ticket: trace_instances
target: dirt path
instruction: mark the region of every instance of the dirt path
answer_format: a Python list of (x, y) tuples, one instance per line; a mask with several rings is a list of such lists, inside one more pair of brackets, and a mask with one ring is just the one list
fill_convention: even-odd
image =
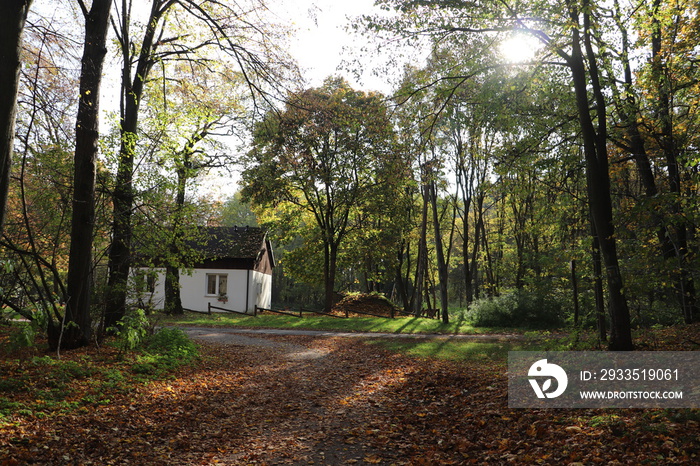
[[(411, 360), (361, 343), (358, 339), (301, 335), (250, 336), (218, 329), (189, 329), (188, 333), (195, 339), (205, 342), (204, 352), (216, 357), (216, 377), (200, 372), (186, 382), (188, 386), (206, 383), (208, 396), (194, 403), (185, 403), (189, 419), (196, 420), (197, 436), (190, 435), (185, 444), (187, 452), (177, 444), (179, 464), (304, 464), (327, 465), (359, 464), (438, 464), (443, 460), (462, 462), (465, 456), (450, 446), (448, 456), (424, 450), (433, 450), (442, 436), (435, 428), (448, 419), (438, 413), (449, 407), (442, 398), (443, 388), (451, 387), (450, 398), (465, 397), (467, 388), (489, 380), (501, 385), (491, 367), (469, 372), (448, 370), (443, 363)], [(433, 377), (446, 378), (448, 372), (453, 381), (440, 388)], [(459, 417), (466, 406), (454, 406), (449, 417)], [(193, 421), (180, 420), (174, 423), (185, 427)], [(219, 442), (214, 449), (211, 442), (202, 442), (215, 437)], [(176, 398), (181, 389), (172, 384)]]
[(190, 327), (192, 328), (181, 328), (191, 339), (209, 343), (238, 347), (252, 346), (256, 347), (273, 348), (277, 349), (287, 359), (293, 360), (314, 359), (325, 356), (326, 352), (309, 348), (305, 346), (284, 341), (277, 341), (269, 339), (249, 337), (242, 334), (248, 332), (237, 332), (230, 329)]

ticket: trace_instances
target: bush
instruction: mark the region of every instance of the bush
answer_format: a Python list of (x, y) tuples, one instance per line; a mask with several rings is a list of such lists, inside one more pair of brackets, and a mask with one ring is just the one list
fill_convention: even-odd
[(198, 356), (197, 347), (183, 331), (177, 328), (162, 328), (146, 341), (146, 349), (150, 352), (165, 356), (169, 356), (188, 361), (190, 361)]
[(113, 332), (121, 343), (123, 351), (133, 350), (143, 342), (148, 334), (150, 323), (144, 311), (140, 309), (135, 309), (134, 311), (122, 317), (115, 327), (110, 327), (108, 331)]
[(132, 367), (133, 372), (140, 374), (148, 375), (157, 374), (163, 371), (172, 370), (180, 366), (188, 364), (199, 357), (199, 354), (196, 346), (182, 330), (174, 328), (163, 328), (144, 341), (144, 354), (138, 357), (136, 362)]
[(38, 333), (36, 327), (28, 323), (21, 323), (16, 326), (15, 331), (10, 334), (9, 343), (9, 347), (10, 351), (20, 351), (25, 349), (34, 347), (36, 338)]
[(561, 304), (553, 298), (528, 292), (524, 290), (516, 290), (497, 297), (487, 298), (472, 303), (468, 315), (474, 326), (491, 327), (511, 327), (548, 328), (561, 326), (563, 322)]

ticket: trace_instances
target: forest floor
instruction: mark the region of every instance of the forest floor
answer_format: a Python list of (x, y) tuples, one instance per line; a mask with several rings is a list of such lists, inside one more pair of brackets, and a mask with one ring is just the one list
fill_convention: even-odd
[[(0, 436), (0, 465), (37, 464), (55, 465), (122, 464), (156, 465), (273, 464), (519, 464), (586, 465), (607, 464), (698, 464), (700, 460), (700, 414), (698, 410), (668, 409), (525, 410), (508, 408), (506, 366), (503, 360), (450, 361), (409, 357), (360, 340), (334, 337), (238, 335), (249, 340), (201, 343), (199, 362), (177, 370), (164, 379), (131, 379), (115, 348), (86, 348), (65, 353), (62, 359), (75, 362), (64, 384), (48, 383), (47, 366), (6, 354), (0, 355)], [(640, 343), (654, 349), (689, 350), (700, 338), (700, 325), (644, 334)], [(82, 370), (90, 360), (99, 364), (100, 369)], [(56, 395), (56, 404), (48, 407), (49, 394)]]

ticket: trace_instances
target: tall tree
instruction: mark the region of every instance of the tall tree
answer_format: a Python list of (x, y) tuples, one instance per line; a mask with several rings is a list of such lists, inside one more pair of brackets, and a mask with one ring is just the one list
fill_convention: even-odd
[(68, 259), (71, 207), (73, 154), (68, 152), (74, 147), (75, 110), (78, 101), (73, 91), (78, 85), (78, 72), (58, 64), (66, 60), (79, 60), (79, 43), (59, 33), (59, 21), (36, 18), (27, 29), (23, 47), (23, 65), (20, 74), (21, 84), (19, 94), (15, 150), (20, 156), (14, 166), (2, 243), (7, 254), (3, 259), (13, 265), (11, 272), (13, 279), (3, 280), (2, 292), (4, 303), (29, 320), (45, 322), (52, 318), (56, 322), (62, 322), (63, 308), (59, 303), (65, 300), (65, 269)]
[[(690, 2), (653, 2), (627, 4), (615, 1), (612, 9), (615, 34), (596, 34), (597, 48), (603, 47), (616, 53), (606, 54), (605, 72), (615, 110), (611, 138), (623, 153), (635, 162), (642, 192), (637, 205), (648, 212), (650, 226), (654, 229), (661, 255), (670, 266), (671, 272), (659, 270), (658, 275), (665, 282), (673, 283), (685, 322), (691, 322), (695, 313), (695, 288), (692, 276), (692, 254), (688, 253), (692, 239), (693, 222), (683, 208), (683, 199), (689, 194), (685, 188), (692, 175), (684, 155), (692, 138), (687, 137), (695, 126), (692, 114), (684, 109), (689, 108), (688, 92), (698, 80), (689, 49), (697, 33), (692, 19), (695, 6)], [(634, 53), (645, 50), (651, 57), (646, 64), (634, 64)], [(665, 170), (656, 170), (659, 180), (655, 176), (655, 168), (665, 165)], [(647, 255), (644, 259), (651, 262), (655, 259)]]
[[(589, 0), (584, 0), (580, 3), (570, 0), (566, 2), (569, 21), (570, 52), (556, 46), (555, 51), (565, 61), (571, 72), (583, 143), (587, 177), (587, 190), (590, 210), (606, 272), (611, 329), (609, 350), (633, 350), (630, 316), (626, 298), (624, 292), (623, 280), (618, 258), (611, 193), (608, 152), (607, 105), (601, 80), (599, 59), (594, 48), (593, 39), (592, 12), (595, 7)], [(536, 30), (532, 32), (542, 37), (543, 31)], [(596, 103), (593, 110), (589, 103), (592, 99)], [(548, 45), (553, 42), (546, 38)]]
[(122, 0), (118, 22), (115, 28), (123, 60), (121, 80), (120, 113), (120, 130), (121, 134), (118, 164), (113, 195), (113, 211), (112, 242), (109, 252), (109, 273), (104, 328), (111, 328), (124, 316), (127, 296), (127, 282), (130, 265), (132, 229), (131, 220), (134, 199), (133, 186), (134, 163), (139, 113), (146, 82), (154, 65), (158, 59), (154, 54), (163, 35), (161, 20), (173, 3), (160, 0), (153, 0), (139, 49), (132, 38), (132, 0)]
[(182, 314), (183, 310), (180, 296), (179, 275), (180, 268), (188, 262), (186, 258), (189, 254), (185, 245), (192, 235), (197, 233), (188, 215), (187, 191), (193, 181), (200, 175), (214, 169), (230, 166), (233, 162), (227, 152), (214, 138), (232, 133), (237, 112), (241, 110), (235, 97), (235, 79), (229, 76), (221, 83), (205, 77), (204, 70), (200, 70), (200, 81), (196, 75), (180, 82), (163, 100), (163, 105), (155, 118), (159, 121), (155, 143), (160, 147), (156, 154), (159, 159), (158, 164), (171, 169), (175, 172), (174, 194), (175, 202), (169, 217), (162, 225), (167, 231), (166, 235), (169, 251), (166, 256), (165, 307), (167, 313)]
[[(370, 18), (367, 24), (373, 30), (390, 30), (403, 35), (424, 35), (431, 32), (436, 40), (443, 40), (447, 37), (464, 34), (495, 35), (518, 31), (527, 33), (543, 42), (548, 50), (555, 54), (569, 70), (574, 92), (587, 176), (588, 200), (599, 241), (607, 278), (609, 307), (612, 325), (609, 347), (614, 350), (632, 350), (631, 325), (617, 250), (611, 193), (607, 146), (607, 105), (604, 86), (601, 80), (600, 57), (594, 43), (597, 5), (590, 0), (566, 0), (563, 16), (561, 5), (548, 2), (486, 2), (477, 4), (470, 2), (444, 2), (392, 0), (384, 0), (380, 2), (402, 13), (399, 19)], [(456, 83), (454, 88), (495, 66), (481, 63), (468, 74), (445, 75), (436, 82), (449, 81)]]
[[(663, 8), (661, 0), (654, 0), (650, 8), (651, 22), (651, 79), (655, 101), (652, 106), (655, 112), (656, 138), (666, 164), (669, 191), (671, 195), (671, 212), (672, 220), (666, 228), (677, 259), (676, 286), (685, 323), (692, 323), (697, 312), (694, 280), (689, 270), (689, 265), (691, 254), (689, 248), (688, 231), (690, 226), (683, 213), (681, 204), (683, 196), (682, 163), (674, 113), (674, 97), (680, 83), (674, 83), (673, 71), (668, 63), (673, 61), (672, 55), (678, 33), (674, 31), (682, 20), (684, 7), (674, 5)], [(687, 86), (686, 79), (680, 78), (681, 83)], [(698, 11), (688, 8), (697, 15)]]
[[(206, 61), (214, 57), (237, 69), (244, 78), (255, 106), (259, 98), (269, 96), (269, 88), (281, 84), (282, 78), (276, 67), (285, 68), (288, 64), (273, 42), (276, 38), (258, 14), (267, 8), (262, 0), (252, 0), (249, 4), (222, 2), (215, 0), (193, 1), (152, 0), (142, 39), (138, 42), (133, 39), (132, 0), (122, 0), (118, 22), (115, 27), (123, 61), (121, 89), (120, 121), (121, 141), (113, 198), (113, 239), (109, 254), (110, 273), (108, 283), (108, 294), (104, 326), (114, 325), (125, 313), (132, 238), (132, 217), (135, 194), (133, 181), (141, 104), (154, 66), (161, 61)], [(202, 27), (206, 32), (200, 41), (200, 34), (189, 34), (190, 29)], [(187, 32), (182, 31), (187, 22)]]
[(370, 202), (389, 202), (373, 197), (377, 187), (389, 182), (398, 173), (394, 169), (394, 134), (382, 96), (353, 90), (343, 79), (329, 77), (321, 88), (307, 90), (291, 97), (283, 112), (271, 111), (257, 127), (254, 135), (253, 150), (247, 155), (246, 168), (242, 174), (244, 198), (260, 206), (274, 207), (284, 203), (299, 212), (310, 214), (323, 249), (323, 278), (325, 293), (325, 310), (330, 311), (333, 304), (339, 254), (348, 234), (355, 226), (355, 212)]
[(32, 0), (7, 0), (0, 3), (0, 88), (2, 92), (2, 98), (0, 98), (0, 234), (3, 225), (10, 179), (15, 130), (15, 121), (17, 97), (19, 82), (20, 61), (22, 38), (22, 34)]
[(90, 312), (90, 299), (92, 279), (92, 250), (95, 219), (95, 188), (99, 133), (99, 101), (103, 64), (107, 52), (106, 44), (112, 0), (94, 0), (89, 9), (83, 0), (77, 0), (85, 20), (85, 34), (80, 81), (80, 96), (76, 126), (76, 145), (74, 161), (73, 194), (73, 203), (71, 229), (71, 242), (68, 271), (66, 283), (66, 302), (65, 315), (60, 325), (54, 326), (51, 319), (48, 326), (49, 344), (50, 348), (74, 348), (86, 345), (89, 341), (92, 332)]

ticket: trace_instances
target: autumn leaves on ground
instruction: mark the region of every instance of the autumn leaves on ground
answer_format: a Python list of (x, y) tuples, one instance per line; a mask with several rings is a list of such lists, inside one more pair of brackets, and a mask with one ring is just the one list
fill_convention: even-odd
[[(154, 377), (145, 361), (118, 354), (116, 347), (94, 347), (62, 354), (68, 376), (61, 382), (55, 375), (55, 366), (43, 354), (17, 359), (17, 354), (3, 354), (0, 388), (0, 464), (431, 464), (696, 464), (700, 461), (699, 428), (700, 415), (694, 410), (508, 410), (505, 360), (446, 361), (415, 358), (389, 352), (370, 342), (353, 339), (296, 337), (266, 337), (267, 346), (201, 344), (197, 362)], [(687, 334), (654, 336), (654, 343), (697, 341), (697, 325)], [(54, 395), (55, 404), (48, 406), (49, 393)]]

